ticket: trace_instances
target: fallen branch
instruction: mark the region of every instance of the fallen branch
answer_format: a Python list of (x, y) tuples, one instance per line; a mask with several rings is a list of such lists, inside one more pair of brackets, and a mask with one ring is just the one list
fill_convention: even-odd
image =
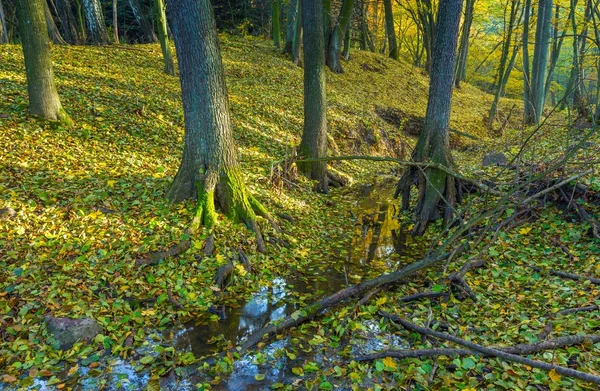
[(600, 285), (600, 278), (586, 276), (582, 276), (577, 274), (560, 271), (549, 269), (545, 270), (537, 266), (531, 265), (526, 265), (537, 272), (546, 272), (552, 275), (554, 275), (562, 278), (569, 279), (577, 281), (582, 281), (588, 280), (592, 283), (596, 285)]
[(281, 320), (277, 325), (273, 324), (269, 324), (248, 337), (246, 341), (238, 347), (237, 352), (241, 354), (254, 346), (264, 339), (270, 338), (285, 330), (296, 326), (317, 315), (323, 311), (351, 297), (361, 295), (376, 288), (392, 284), (397, 283), (406, 277), (437, 263), (447, 258), (449, 253), (439, 255), (433, 254), (419, 261), (406, 266), (400, 270), (389, 274), (385, 274), (373, 279), (362, 282), (359, 284), (350, 286), (305, 307), (301, 310), (296, 311), (291, 315)]
[(378, 313), (409, 330), (434, 337), (461, 345), (485, 355), (497, 357), (507, 361), (520, 363), (531, 367), (549, 371), (553, 370), (557, 373), (563, 376), (570, 377), (596, 384), (600, 384), (600, 376), (595, 375), (564, 367), (522, 357), (516, 354), (504, 352), (501, 350), (482, 346), (445, 333), (438, 332), (428, 328), (421, 327), (395, 315), (380, 311)]
[(188, 240), (183, 240), (177, 244), (172, 246), (166, 251), (162, 251), (151, 253), (145, 258), (138, 258), (135, 262), (136, 266), (145, 266), (149, 265), (152, 266), (157, 265), (161, 261), (167, 258), (181, 255), (189, 249), (192, 243)]
[(591, 169), (586, 171), (578, 173), (568, 178), (558, 182), (551, 186), (541, 191), (522, 201), (521, 204), (526, 204), (541, 196), (551, 192), (562, 187), (566, 185), (570, 182), (593, 172)]
[(589, 305), (591, 306), (578, 307), (566, 309), (557, 312), (559, 313), (557, 314), (564, 315), (580, 312), (586, 312), (598, 310), (600, 309), (600, 306), (596, 305)]
[(403, 297), (399, 299), (399, 302), (405, 303), (422, 299), (427, 298), (449, 297), (449, 292), (441, 292), (425, 291), (427, 292), (422, 292)]
[[(393, 350), (387, 350), (355, 358), (356, 361), (372, 361), (388, 357), (399, 359), (436, 357), (443, 356), (450, 357), (475, 355), (485, 357), (493, 356), (475, 350), (460, 348), (433, 348), (429, 349), (423, 349), (413, 350), (409, 349)], [(594, 335), (580, 335), (560, 337), (552, 340), (544, 341), (532, 344), (520, 344), (507, 347), (498, 347), (493, 349), (506, 353), (517, 355), (528, 355), (554, 349), (581, 344), (587, 341), (594, 343), (600, 342), (600, 335), (592, 334)]]

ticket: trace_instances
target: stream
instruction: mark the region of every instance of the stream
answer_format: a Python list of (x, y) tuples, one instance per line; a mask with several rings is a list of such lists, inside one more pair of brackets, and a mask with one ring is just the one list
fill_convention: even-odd
[[(390, 198), (391, 190), (383, 185), (362, 187), (352, 212), (355, 221), (353, 237), (347, 256), (343, 258), (333, 258), (326, 264), (315, 265), (312, 274), (305, 279), (287, 280), (281, 277), (275, 278), (269, 286), (262, 287), (244, 303), (237, 307), (228, 306), (220, 308), (221, 321), (197, 325), (193, 321), (156, 335), (135, 351), (141, 356), (153, 354), (157, 339), (164, 346), (169, 342), (177, 352), (191, 352), (196, 357), (208, 356), (219, 350), (219, 345), (206, 342), (219, 341), (223, 345), (227, 340), (234, 346), (267, 324), (290, 315), (299, 308), (293, 303), (299, 295), (318, 292), (320, 298), (329, 295), (353, 283), (351, 276), (362, 275), (361, 271), (377, 263), (380, 268), (391, 270), (411, 261), (422, 252), (398, 219), (397, 201)], [(249, 353), (234, 362), (233, 371), (210, 389), (233, 391), (270, 389), (269, 385), (276, 383), (290, 384), (299, 377), (292, 372), (293, 367), (300, 367), (308, 361), (325, 366), (329, 361), (341, 359), (335, 349), (313, 349), (310, 353), (288, 356), (285, 349), (291, 342), (286, 338), (268, 343), (262, 347), (260, 353)], [(73, 390), (156, 390), (198, 390), (195, 384), (208, 380), (197, 374), (177, 377), (172, 372), (159, 380), (151, 379), (149, 369), (139, 371), (127, 361), (107, 356), (101, 372), (82, 365), (64, 383)], [(396, 336), (380, 331), (377, 321), (365, 321), (362, 325), (363, 339), (351, 346), (352, 354), (359, 355), (391, 346), (402, 347), (407, 345)], [(22, 389), (42, 391), (58, 389), (46, 380), (32, 379), (28, 387)], [(0, 382), (0, 390), (12, 390), (11, 386)], [(341, 345), (351, 343), (348, 338)]]

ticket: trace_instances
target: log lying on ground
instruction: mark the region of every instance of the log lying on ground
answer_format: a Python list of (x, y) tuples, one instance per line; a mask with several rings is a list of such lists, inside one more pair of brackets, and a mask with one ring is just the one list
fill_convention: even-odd
[(148, 254), (148, 256), (144, 258), (138, 258), (135, 262), (136, 266), (157, 265), (161, 261), (167, 258), (181, 255), (189, 249), (192, 243), (188, 240), (183, 240), (177, 244), (170, 247), (165, 251), (161, 251)]
[(569, 279), (577, 281), (584, 281), (588, 280), (592, 283), (596, 285), (600, 285), (600, 278), (585, 276), (579, 275), (577, 274), (560, 271), (549, 269), (545, 270), (537, 266), (531, 265), (527, 265), (532, 269), (538, 272), (546, 272), (552, 275), (554, 275), (562, 278)]
[(586, 306), (573, 308), (565, 309), (557, 312), (561, 315), (566, 315), (579, 312), (588, 312), (593, 311), (600, 310), (600, 306), (596, 305), (589, 305), (591, 306)]
[(482, 346), (445, 333), (438, 332), (434, 330), (416, 325), (397, 316), (383, 311), (378, 311), (380, 315), (385, 317), (409, 330), (417, 332), (421, 334), (432, 336), (440, 339), (452, 342), (485, 355), (497, 357), (507, 361), (515, 362), (526, 365), (531, 367), (549, 371), (553, 370), (560, 375), (574, 378), (596, 384), (600, 384), (600, 376), (595, 375), (560, 366), (522, 357), (516, 354), (509, 353), (496, 349)]
[(439, 255), (435, 253), (419, 261), (406, 266), (400, 270), (374, 278), (346, 288), (320, 300), (304, 308), (281, 320), (277, 325), (273, 324), (269, 324), (253, 334), (249, 336), (245, 342), (239, 346), (237, 351), (241, 354), (247, 350), (253, 347), (264, 339), (270, 338), (285, 330), (296, 326), (317, 315), (323, 311), (351, 297), (361, 295), (376, 288), (396, 283), (413, 274), (428, 267), (444, 260), (449, 256), (449, 253)]
[[(475, 350), (460, 348), (433, 348), (429, 349), (423, 349), (413, 350), (409, 349), (393, 350), (387, 350), (355, 358), (358, 361), (372, 361), (388, 357), (399, 359), (437, 357), (442, 356), (451, 357), (475, 355), (477, 356), (488, 357), (493, 356)], [(521, 344), (505, 347), (494, 347), (493, 349), (506, 353), (518, 355), (527, 355), (568, 346), (578, 345), (588, 341), (592, 343), (600, 342), (600, 335), (593, 334), (591, 335), (577, 335), (561, 337), (551, 340), (544, 341), (532, 344)]]

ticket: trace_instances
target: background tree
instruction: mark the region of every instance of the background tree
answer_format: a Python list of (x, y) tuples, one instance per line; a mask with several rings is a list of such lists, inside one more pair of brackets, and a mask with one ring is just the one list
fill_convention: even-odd
[(551, 32), (553, 4), (552, 0), (540, 0), (538, 6), (538, 15), (535, 39), (531, 81), (532, 102), (533, 106), (534, 122), (528, 124), (538, 124), (542, 117), (545, 101), (545, 86), (547, 71)]
[(96, 44), (108, 44), (108, 36), (101, 5), (100, 4), (99, 0), (82, 0), (86, 21), (87, 39), (89, 43)]
[(0, 44), (7, 43), (9, 42), (8, 32), (6, 26), (6, 18), (4, 10), (2, 3), (2, 0), (0, 0)]
[(343, 0), (341, 9), (330, 36), (328, 40), (327, 55), (326, 62), (327, 60), (327, 65), (333, 72), (342, 73), (343, 69), (340, 61), (342, 48), (342, 44), (344, 39), (344, 35), (348, 28), (350, 22), (355, 0)]
[(70, 118), (63, 109), (56, 89), (52, 67), (44, 8), (42, 0), (17, 0), (17, 8), (19, 24), (19, 32), (22, 44), (25, 62), (29, 100), (29, 107), (30, 113), (46, 119), (70, 123)]
[(529, 125), (535, 122), (531, 72), (530, 62), (529, 47), (530, 23), (530, 19), (532, 11), (531, 0), (526, 0), (524, 10), (524, 26), (522, 38), (523, 50), (523, 91), (524, 113), (524, 123)]
[(302, 0), (297, 0), (297, 9), (294, 28), (294, 35), (292, 43), (292, 60), (295, 65), (300, 65), (300, 59), (302, 43)]
[(157, 38), (153, 28), (152, 22), (148, 15), (148, 11), (142, 5), (139, 0), (129, 0), (129, 4), (137, 22), (138, 23), (143, 34), (142, 37), (142, 42), (149, 43), (157, 42)]
[(389, 57), (397, 60), (399, 59), (399, 55), (396, 37), (394, 18), (392, 4), (392, 0), (383, 0), (385, 9), (385, 19), (386, 33), (388, 38), (389, 46)]
[(259, 252), (264, 250), (264, 244), (256, 220), (256, 213), (268, 217), (267, 212), (248, 192), (237, 156), (237, 150), (233, 137), (227, 93), (215, 22), (211, 5), (209, 0), (169, 0), (168, 5), (178, 58), (185, 126), (185, 144), (180, 167), (168, 193), (171, 202), (177, 202), (191, 198), (197, 198), (198, 204), (193, 224), (193, 229), (202, 224), (210, 228), (216, 224), (216, 206), (233, 221), (242, 222), (256, 233)]
[(112, 20), (113, 36), (113, 40), (115, 44), (119, 44), (118, 20), (118, 5), (117, 0), (113, 0), (112, 5)]
[[(435, 164), (451, 168), (453, 164), (449, 148), (449, 126), (451, 107), (459, 23), (462, 4), (462, 0), (441, 0), (438, 8), (436, 31), (427, 108), (424, 127), (413, 153), (412, 159), (417, 162), (426, 162), (430, 161)], [(415, 211), (416, 221), (413, 231), (413, 235), (423, 235), (430, 221), (440, 217), (438, 207), (444, 211), (443, 216), (445, 221), (449, 222), (452, 217), (455, 203), (460, 200), (459, 182), (443, 171), (436, 168), (422, 168), (411, 167), (405, 171), (397, 186), (395, 197), (402, 193), (402, 209), (407, 209), (409, 205), (410, 189), (416, 183), (418, 187), (418, 199)]]
[(280, 26), (280, 0), (271, 0), (272, 10), (272, 34), (274, 46), (275, 48), (279, 48), (280, 46), (281, 31)]
[[(302, 16), (304, 48), (304, 124), (302, 138), (299, 148), (298, 155), (305, 158), (321, 158), (327, 155), (327, 119), (326, 110), (327, 106), (326, 85), (323, 31), (323, 8), (321, 0), (302, 0)], [(313, 162), (311, 163), (299, 163), (297, 168), (310, 178), (319, 181), (321, 191), (326, 193), (328, 189), (326, 162)]]
[(43, 3), (47, 29), (48, 30), (48, 34), (51, 40), (55, 44), (66, 44), (65, 40), (63, 39), (51, 13), (48, 5), (47, 1), (44, 0)]
[(290, 3), (288, 9), (286, 24), (286, 41), (284, 51), (291, 56), (292, 54), (292, 48), (294, 39), (295, 31), (296, 19), (298, 12), (298, 8), (299, 0), (290, 0)]
[(157, 17), (158, 33), (162, 51), (165, 69), (165, 72), (171, 75), (175, 75), (175, 68), (174, 63), (169, 44), (168, 32), (168, 28), (164, 0), (155, 0), (155, 2)]
[(466, 0), (464, 16), (461, 32), (456, 69), (455, 84), (456, 89), (460, 87), (460, 82), (466, 80), (466, 70), (469, 48), (469, 41), (474, 12), (475, 0)]

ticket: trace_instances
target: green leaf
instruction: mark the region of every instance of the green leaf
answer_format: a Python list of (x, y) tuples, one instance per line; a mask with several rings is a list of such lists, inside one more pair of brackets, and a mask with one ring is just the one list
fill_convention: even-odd
[(144, 356), (141, 360), (140, 358), (140, 363), (146, 365), (147, 365), (153, 362), (154, 361), (154, 357), (149, 355), (146, 355), (148, 356)]

